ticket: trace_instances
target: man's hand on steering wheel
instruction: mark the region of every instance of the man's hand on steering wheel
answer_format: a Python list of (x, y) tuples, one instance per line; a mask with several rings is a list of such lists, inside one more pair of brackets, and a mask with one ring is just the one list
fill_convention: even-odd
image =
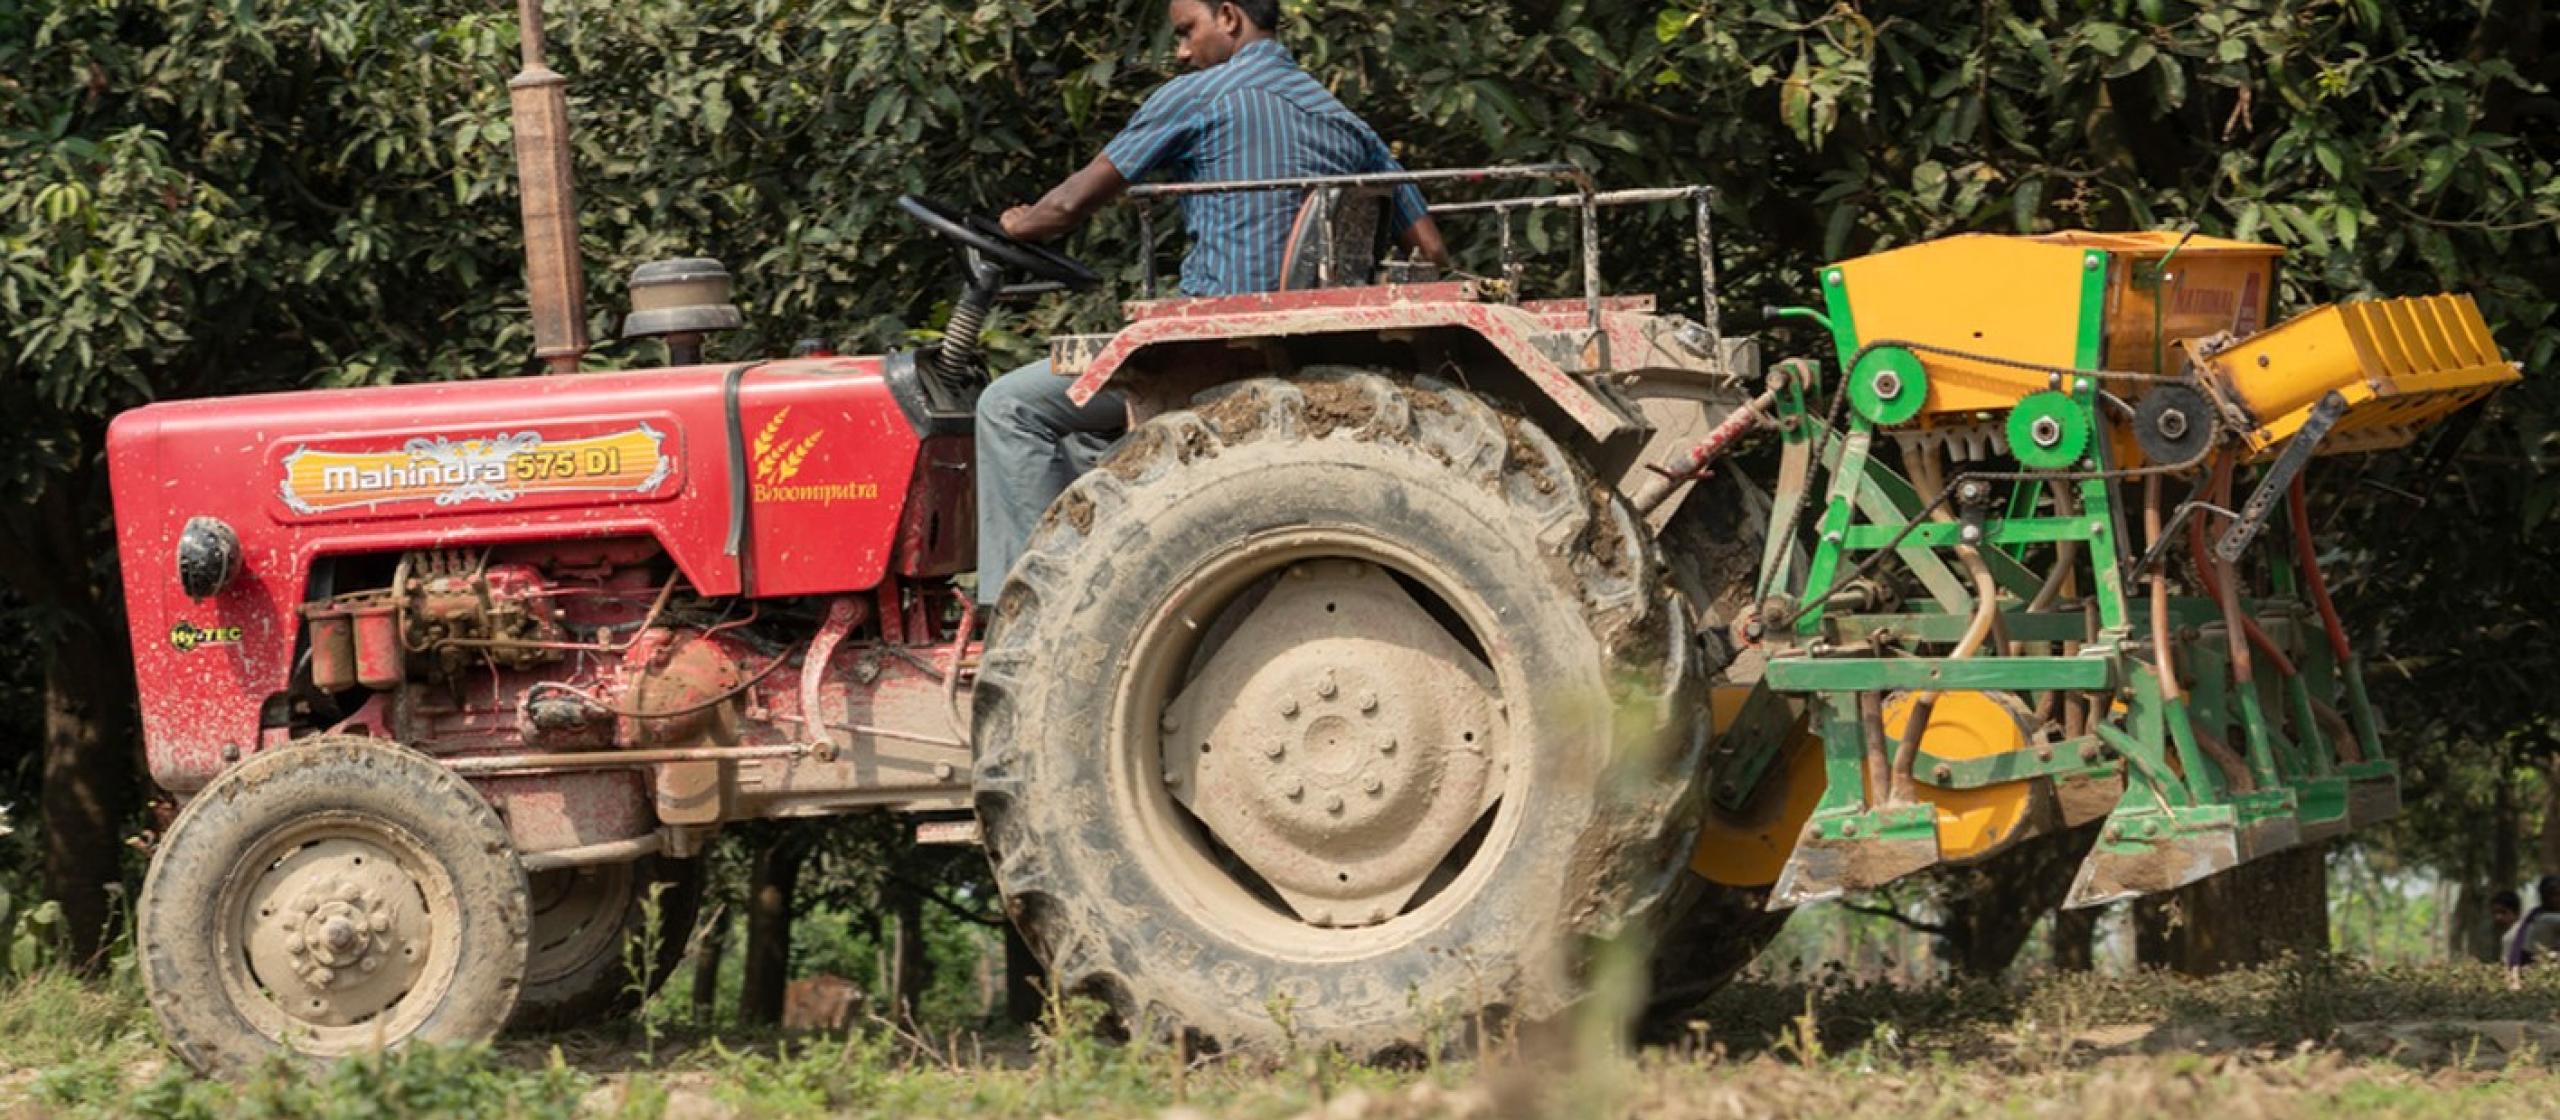
[(1098, 286), (1102, 277), (1088, 266), (1053, 249), (1014, 237), (998, 221), (963, 212), (942, 202), (906, 194), (898, 200), (901, 208), (930, 230), (1005, 269), (1038, 281), (1053, 283), (1074, 291)]

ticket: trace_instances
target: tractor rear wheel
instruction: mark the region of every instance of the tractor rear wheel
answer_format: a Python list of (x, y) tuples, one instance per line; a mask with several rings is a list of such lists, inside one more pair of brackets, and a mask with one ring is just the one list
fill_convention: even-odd
[(1062, 990), (1101, 996), (1127, 1026), (1236, 1049), (1331, 1045), (1361, 1055), (1455, 1044), (1467, 1026), (1547, 1020), (1576, 999), (1581, 951), (1591, 939), (1653, 929), (1688, 853), (1704, 719), (1685, 616), (1672, 608), (1648, 535), (1620, 500), (1534, 425), (1453, 387), (1336, 371), (1238, 383), (1148, 422), (1055, 504), (1000, 596), (975, 695), (976, 801), (1008, 908)]
[[(632, 1011), (657, 990), (682, 957), (697, 919), (703, 887), (700, 861), (646, 858), (633, 862), (551, 870), (529, 876), (532, 923), (531, 948), (524, 987), (509, 1027), (521, 1030), (555, 1030), (588, 1025)], [(634, 963), (647, 970), (637, 983), (631, 973)]]
[(256, 757), (222, 773), (185, 807), (162, 840), (140, 895), (136, 932), (146, 991), (171, 1046), (199, 1071), (235, 1071), (280, 1048), (323, 1059), (414, 1042), (478, 1042), (495, 1036), (515, 1005), (528, 954), (527, 882), (499, 815), (468, 783), (427, 757), (387, 743), (353, 736), (322, 736)]

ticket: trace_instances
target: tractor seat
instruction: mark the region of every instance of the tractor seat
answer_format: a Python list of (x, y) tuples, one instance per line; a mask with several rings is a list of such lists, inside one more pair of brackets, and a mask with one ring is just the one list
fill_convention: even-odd
[(1373, 282), (1379, 261), (1385, 191), (1378, 188), (1327, 186), (1308, 191), (1288, 236), (1281, 272), (1280, 291), (1367, 286)]

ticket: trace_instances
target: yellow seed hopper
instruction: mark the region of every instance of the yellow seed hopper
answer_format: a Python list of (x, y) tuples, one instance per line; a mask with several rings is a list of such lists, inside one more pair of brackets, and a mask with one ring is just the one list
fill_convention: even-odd
[(2194, 339), (2183, 344), (2229, 424), (2257, 455), (2269, 455), (2308, 422), (2318, 401), (2336, 392), (2346, 408), (2319, 446), (2319, 454), (2403, 447), (2424, 427), (2520, 378), (2519, 369), (2502, 359), (2471, 296), (2453, 294), (2324, 305), (2252, 337)]

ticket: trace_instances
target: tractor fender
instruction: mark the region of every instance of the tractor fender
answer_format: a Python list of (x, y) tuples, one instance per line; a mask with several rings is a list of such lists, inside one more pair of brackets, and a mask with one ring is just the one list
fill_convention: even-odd
[[(1596, 443), (1646, 423), (1628, 404), (1576, 376), (1576, 371), (1609, 368), (1582, 311), (1543, 310), (1474, 300), (1468, 284), (1450, 283), (1144, 301), (1127, 305), (1130, 325), (1111, 335), (1060, 336), (1051, 343), (1053, 370), (1075, 379), (1067, 395), (1080, 406), (1155, 351), (1182, 343), (1219, 342), (1233, 344), (1296, 338), (1456, 332), (1478, 337)], [(1613, 343), (1631, 324), (1614, 321), (1645, 316), (1611, 313), (1608, 335)], [(1238, 379), (1263, 371), (1239, 369)]]

